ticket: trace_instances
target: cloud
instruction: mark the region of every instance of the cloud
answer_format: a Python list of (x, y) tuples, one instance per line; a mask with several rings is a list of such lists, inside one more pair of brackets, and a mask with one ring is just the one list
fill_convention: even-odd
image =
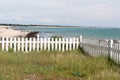
[[(116, 26), (116, 23), (118, 27), (120, 26), (118, 26), (120, 19), (120, 4), (119, 6), (120, 1), (118, 0), (18, 0), (9, 0), (11, 1), (5, 0), (0, 0), (0, 21), (5, 22), (22, 23), (27, 23), (34, 24), (32, 23), (39, 24), (48, 24), (69, 25), (77, 25), (94, 26), (108, 26), (112, 24), (112, 26)], [(5, 15), (2, 15), (3, 14)]]

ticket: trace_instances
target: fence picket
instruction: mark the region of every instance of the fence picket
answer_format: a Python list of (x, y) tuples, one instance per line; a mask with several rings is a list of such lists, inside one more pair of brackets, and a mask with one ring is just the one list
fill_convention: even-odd
[(37, 51), (39, 51), (39, 35), (37, 35), (37, 44), (36, 42), (37, 46)]
[(64, 40), (65, 42), (65, 38), (62, 38), (62, 51), (64, 52), (65, 51), (64, 47), (66, 46), (63, 44), (65, 44)]
[(20, 38), (18, 38), (18, 41), (17, 50), (20, 51)]
[(70, 52), (72, 49), (72, 38), (70, 38), (70, 44), (69, 42), (70, 46)]
[(48, 38), (48, 51), (50, 51), (50, 38)]
[(51, 41), (52, 47), (52, 52), (54, 49), (54, 39), (52, 37), (52, 43)]
[(59, 38), (59, 51), (61, 51), (61, 38)]
[(68, 38), (66, 38), (66, 43), (65, 41), (66, 45), (66, 52), (68, 49)]
[(45, 37), (44, 39), (44, 50), (48, 49), (47, 48), (47, 42)]
[(79, 45), (80, 47), (79, 42), (79, 38), (77, 38), (76, 43), (76, 47), (78, 50)]
[(40, 49), (43, 50), (43, 38), (40, 38)]
[(75, 39), (74, 37), (72, 43), (73, 41), (73, 51), (75, 48)]
[(32, 46), (34, 52), (36, 47), (35, 42), (35, 38), (33, 38), (33, 46), (32, 44), (33, 48)]
[(14, 38), (14, 52), (16, 52), (16, 38)]
[(8, 38), (6, 38), (6, 51), (8, 51)]
[(32, 51), (32, 38), (29, 38), (29, 51)]
[(57, 50), (58, 46), (57, 47), (58, 42), (56, 37), (55, 40), (55, 50)]
[(28, 38), (25, 38), (25, 52), (28, 52)]
[(24, 51), (24, 38), (22, 38), (22, 46), (21, 50)]

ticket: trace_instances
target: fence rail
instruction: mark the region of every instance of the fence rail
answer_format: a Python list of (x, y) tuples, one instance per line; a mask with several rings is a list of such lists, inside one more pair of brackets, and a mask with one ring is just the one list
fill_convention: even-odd
[(31, 51), (35, 51), (48, 50), (48, 51), (53, 50), (62, 51), (66, 51), (71, 50), (78, 49), (80, 43), (79, 39), (80, 40), (79, 38), (40, 38), (38, 34), (37, 38), (1, 38), (0, 42), (2, 47), (3, 52), (4, 50), (8, 51), (12, 49), (15, 51), (13, 52), (19, 51), (23, 51), (27, 52)]

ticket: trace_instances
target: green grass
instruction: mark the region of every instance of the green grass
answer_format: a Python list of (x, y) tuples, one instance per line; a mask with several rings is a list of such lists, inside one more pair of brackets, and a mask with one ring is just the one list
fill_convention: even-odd
[(48, 51), (34, 52), (27, 53), (19, 52), (13, 53), (12, 51), (8, 52), (4, 52), (0, 51), (0, 80), (120, 80), (120, 76), (119, 78), (120, 72), (120, 68), (114, 65), (115, 64), (111, 65), (108, 60), (108, 59), (100, 57), (95, 58), (91, 57), (85, 56), (76, 50), (77, 51), (65, 52), (46, 52)]

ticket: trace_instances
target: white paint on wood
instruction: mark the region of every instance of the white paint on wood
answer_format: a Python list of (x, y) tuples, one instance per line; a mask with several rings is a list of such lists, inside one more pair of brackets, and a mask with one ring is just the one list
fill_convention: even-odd
[(37, 35), (37, 44), (36, 42), (37, 46), (37, 51), (39, 51), (39, 35)]
[(21, 52), (26, 51), (24, 52), (33, 51), (48, 50), (48, 51), (53, 50), (64, 51), (75, 49), (78, 47), (79, 43), (79, 39), (71, 38), (55, 38), (55, 40), (52, 38), (39, 38), (39, 36), (36, 37), (38, 38), (28, 38), (30, 39), (26, 38), (5, 38), (7, 39), (3, 38), (1, 40), (2, 46), (2, 50), (4, 50), (8, 51), (10, 49), (8, 48), (13, 48), (15, 52), (16, 51), (23, 51)]
[(79, 42), (79, 38), (77, 38), (76, 41), (76, 47), (78, 50), (79, 45), (80, 47)]
[(14, 52), (16, 52), (16, 46), (17, 48), (16, 43), (16, 38), (14, 38)]
[(48, 49), (47, 48), (47, 42), (45, 37), (44, 39), (44, 50)]
[(66, 38), (66, 43), (65, 41), (66, 45), (66, 51), (68, 51), (68, 38)]
[(43, 38), (40, 38), (40, 49), (43, 50)]
[(34, 46), (36, 46), (35, 43), (35, 38), (33, 38), (33, 50), (34, 52), (36, 47)]
[(82, 42), (83, 38), (82, 40), (82, 35), (80, 35), (80, 42)]
[(6, 39), (6, 51), (8, 51), (8, 43), (9, 45), (8, 40), (8, 36)]
[(48, 38), (48, 51), (50, 51), (50, 38)]
[(17, 40), (18, 43), (17, 48), (19, 52), (20, 50), (20, 38), (18, 38), (18, 42)]
[(52, 43), (51, 41), (52, 47), (52, 52), (54, 49), (54, 39), (52, 37)]
[(28, 38), (25, 38), (25, 52), (28, 52)]
[(70, 45), (69, 43), (70, 47), (70, 52), (72, 49), (72, 38), (70, 38)]
[(32, 38), (29, 38), (29, 51), (32, 51)]
[(24, 38), (22, 38), (22, 45), (21, 48), (22, 46), (21, 50), (24, 51)]
[(55, 50), (57, 50), (58, 46), (57, 47), (58, 42), (56, 37), (55, 40)]
[(62, 50), (64, 53), (65, 49), (65, 38), (62, 38)]
[(110, 58), (112, 55), (112, 50), (111, 50), (113, 46), (113, 40), (110, 40), (109, 49), (110, 47), (110, 54), (109, 52), (110, 56), (109, 54)]
[(75, 48), (75, 41), (76, 39), (74, 37), (72, 43), (73, 41), (73, 51)]
[(61, 38), (59, 38), (59, 51), (61, 51)]

